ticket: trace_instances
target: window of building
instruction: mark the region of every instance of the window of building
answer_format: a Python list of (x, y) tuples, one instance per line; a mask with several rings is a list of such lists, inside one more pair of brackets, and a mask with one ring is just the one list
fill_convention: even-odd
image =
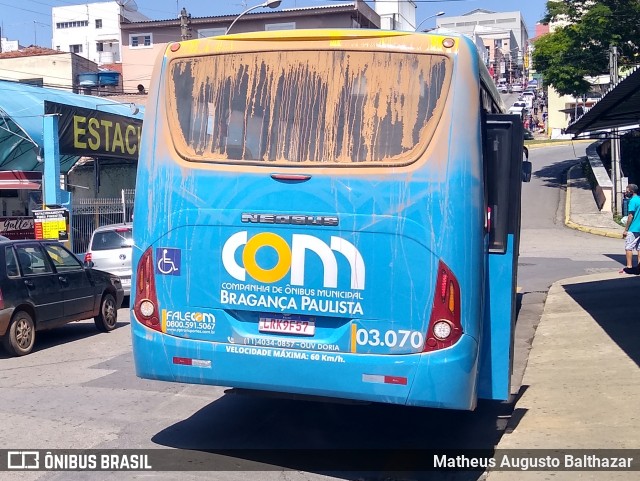
[(495, 24), (495, 19), (490, 19), (492, 20), (482, 20), (478, 22), (479, 25), (494, 24)]
[(143, 33), (141, 34), (132, 34), (129, 36), (130, 42), (130, 48), (143, 48), (152, 46), (152, 33)]
[(216, 36), (223, 35), (227, 32), (225, 28), (208, 28), (206, 29), (199, 29), (197, 32), (197, 37), (200, 38), (212, 37)]
[(280, 30), (291, 30), (296, 28), (296, 26), (295, 22), (287, 22), (283, 23), (278, 23), (266, 24), (265, 27), (265, 31)]
[(69, 52), (74, 53), (82, 53), (83, 51), (82, 44), (75, 44), (73, 45), (69, 45)]
[(56, 23), (56, 28), (58, 29), (75, 28), (80, 27), (84, 27), (88, 26), (88, 19), (83, 21), (61, 22)]
[(496, 23), (514, 23), (517, 21), (516, 18), (505, 18), (501, 19), (496, 19)]
[(102, 24), (102, 19), (95, 19), (95, 28), (97, 29), (101, 29), (103, 25)]
[(99, 52), (103, 52), (104, 50), (104, 44), (101, 42), (97, 42), (96, 45), (96, 51)]

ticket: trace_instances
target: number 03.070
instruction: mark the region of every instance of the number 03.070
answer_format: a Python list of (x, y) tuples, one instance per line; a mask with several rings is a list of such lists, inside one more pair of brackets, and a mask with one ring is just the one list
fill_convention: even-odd
[(372, 346), (403, 347), (409, 343), (413, 348), (418, 349), (423, 346), (423, 337), (422, 333), (418, 331), (402, 330), (395, 331), (391, 330), (382, 333), (377, 329), (361, 329), (356, 330), (356, 340), (357, 344), (363, 346), (367, 345)]

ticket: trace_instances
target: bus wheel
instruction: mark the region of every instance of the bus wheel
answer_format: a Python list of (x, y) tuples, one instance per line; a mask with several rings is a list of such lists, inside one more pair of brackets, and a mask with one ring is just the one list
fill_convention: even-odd
[(23, 356), (29, 354), (33, 348), (35, 340), (35, 326), (32, 318), (26, 311), (19, 311), (13, 315), (10, 325), (2, 339), (3, 347), (10, 355), (19, 356)]
[(117, 321), (117, 311), (115, 298), (110, 293), (105, 293), (101, 301), (99, 314), (94, 319), (95, 324), (97, 329), (102, 332), (109, 332), (115, 328)]

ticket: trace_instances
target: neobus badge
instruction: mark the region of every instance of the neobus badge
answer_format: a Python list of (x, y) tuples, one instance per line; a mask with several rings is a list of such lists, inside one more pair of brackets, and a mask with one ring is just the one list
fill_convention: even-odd
[[(343, 255), (350, 265), (351, 289), (364, 290), (365, 284), (365, 266), (362, 256), (355, 246), (341, 237), (331, 236), (329, 245), (322, 240), (314, 236), (303, 234), (292, 234), (291, 246), (279, 235), (269, 232), (263, 232), (253, 236), (249, 240), (247, 231), (241, 231), (231, 236), (224, 244), (222, 254), (223, 264), (226, 270), (231, 276), (240, 281), (245, 281), (247, 274), (256, 281), (264, 283), (272, 283), (280, 281), (291, 271), (290, 278), (290, 285), (304, 286), (305, 255), (307, 250), (312, 251), (321, 259), (324, 273), (323, 286), (327, 288), (337, 288), (338, 272), (337, 260), (334, 252), (338, 252)], [(275, 250), (278, 256), (278, 261), (272, 269), (264, 269), (257, 264), (256, 257), (258, 250), (263, 247), (269, 247)], [(236, 262), (235, 257), (237, 250), (242, 247), (243, 268)]]
[(337, 216), (323, 216), (276, 214), (265, 214), (243, 213), (240, 220), (245, 223), (284, 224), (318, 226), (339, 226), (339, 220)]

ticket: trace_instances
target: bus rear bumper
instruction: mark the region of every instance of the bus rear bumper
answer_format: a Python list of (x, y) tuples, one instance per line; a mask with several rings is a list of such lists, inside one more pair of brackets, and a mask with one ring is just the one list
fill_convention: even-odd
[(132, 340), (136, 373), (140, 378), (198, 384), (225, 386), (239, 388), (416, 406), (471, 410), (475, 408), (476, 392), (477, 343), (472, 337), (464, 335), (452, 348), (426, 354), (392, 355), (369, 355), (334, 352), (311, 351), (217, 343), (173, 337), (147, 328), (136, 321), (132, 312)]

